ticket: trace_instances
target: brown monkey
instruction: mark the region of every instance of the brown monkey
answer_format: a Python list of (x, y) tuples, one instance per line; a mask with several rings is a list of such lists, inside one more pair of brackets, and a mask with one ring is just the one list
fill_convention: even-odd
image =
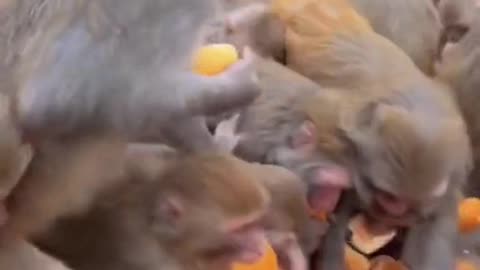
[[(203, 27), (215, 8), (214, 1), (164, 1), (143, 0), (139, 2), (102, 0), (72, 1), (19, 0), (7, 5), (8, 16), (0, 18), (6, 20), (0, 30), (9, 39), (1, 39), (0, 62), (9, 79), (7, 83), (2, 82), (0, 91), (16, 94), (15, 111), (21, 136), (34, 145), (36, 154), (26, 175), (6, 198), (3, 194), (0, 201), (6, 201), (12, 220), (7, 227), (20, 233), (27, 234), (44, 229), (56, 217), (88, 207), (89, 199), (100, 189), (110, 184), (108, 180), (100, 181), (106, 173), (115, 176), (122, 164), (122, 154), (126, 138), (165, 140), (185, 150), (199, 150), (215, 146), (201, 119), (206, 107), (210, 114), (244, 104), (253, 99), (257, 92), (248, 55), (228, 71), (217, 77), (207, 78), (192, 74), (189, 70), (190, 55), (200, 41)], [(184, 15), (182, 24), (177, 24), (178, 14)], [(176, 25), (167, 29), (157, 25)], [(109, 172), (103, 169), (111, 166)], [(165, 90), (157, 91), (157, 86)], [(165, 12), (168, 16), (158, 15)]]
[(438, 44), (442, 27), (438, 14), (431, 0), (401, 0), (397, 1), (383, 0), (351, 0), (352, 4), (359, 13), (367, 19), (374, 30), (379, 34), (390, 40), (404, 51), (422, 71), (429, 75), (433, 73), (433, 66), (434, 60), (437, 55)]
[[(222, 123), (218, 126), (216, 136), (219, 140), (224, 139), (220, 143), (232, 149), (234, 154), (248, 161), (280, 165), (293, 171), (305, 182), (308, 188), (308, 195), (311, 206), (318, 211), (332, 211), (338, 200), (342, 189), (350, 186), (349, 174), (350, 166), (347, 159), (337, 155), (338, 159), (326, 156), (321, 150), (322, 145), (317, 145), (316, 140), (324, 139), (322, 133), (317, 133), (315, 128), (334, 129), (335, 120), (336, 92), (325, 90), (310, 80), (273, 61), (265, 60), (256, 62), (262, 94), (253, 104), (241, 112), (239, 116)], [(314, 98), (318, 106), (306, 108), (306, 100)], [(331, 192), (325, 193), (317, 189), (318, 184), (323, 187), (331, 186)], [(332, 142), (330, 146), (332, 150), (339, 151), (340, 144)], [(311, 116), (322, 115), (326, 118), (319, 121)], [(323, 200), (329, 193), (334, 193), (333, 199)], [(233, 144), (229, 142), (229, 138), (234, 140)]]
[(268, 194), (256, 179), (248, 164), (229, 155), (208, 153), (195, 155), (172, 157), (167, 165), (160, 159), (161, 155), (150, 157), (160, 162), (159, 166), (165, 166), (163, 171), (152, 171), (140, 169), (148, 155), (137, 149), (136, 158), (144, 157), (137, 165), (130, 167), (125, 173), (123, 182), (102, 195), (88, 212), (61, 220), (47, 233), (38, 238), (39, 247), (67, 263), (71, 268), (80, 270), (141, 269), (228, 269), (232, 261), (251, 262), (261, 256), (266, 239), (264, 230), (260, 224), (268, 205)]
[[(358, 15), (347, 1), (297, 1), (291, 6), (283, 8), (281, 0), (274, 5), (277, 13), (287, 25), (287, 61), (289, 66), (324, 86), (336, 88), (308, 97), (296, 108), (294, 98), (270, 107), (279, 114), (264, 122), (259, 115), (266, 115), (267, 106), (256, 108), (257, 114), (240, 116), (238, 126), (239, 148), (234, 151), (241, 156), (263, 159), (276, 164), (288, 164), (292, 167), (303, 168), (315, 181), (317, 187), (309, 193), (320, 193), (309, 204), (325, 209), (332, 209), (338, 202), (341, 188), (355, 187), (360, 201), (355, 205), (365, 211), (374, 219), (388, 226), (410, 227), (412, 233), (423, 237), (409, 238), (405, 255), (406, 262), (414, 269), (424, 266), (452, 269), (454, 261), (452, 242), (456, 229), (456, 200), (451, 195), (462, 183), (469, 171), (470, 157), (470, 148), (463, 121), (454, 101), (443, 87), (425, 76), (403, 52), (392, 43), (374, 32), (365, 19)], [(278, 67), (272, 74), (277, 74), (270, 87), (278, 92), (292, 85)], [(418, 250), (423, 250), (428, 254), (434, 252), (445, 254), (439, 259), (435, 256), (422, 256)], [(281, 99), (270, 93), (270, 105)], [(315, 163), (310, 160), (314, 157), (324, 162)], [(261, 147), (257, 146), (260, 141), (268, 142)], [(264, 80), (260, 71), (260, 84)], [(291, 112), (281, 115), (281, 110)], [(249, 121), (251, 128), (245, 129)], [(423, 241), (428, 235), (430, 241)]]
[[(272, 245), (277, 254), (282, 269), (299, 270), (303, 269), (301, 266), (306, 264), (306, 256), (312, 253), (318, 245), (322, 232), (322, 225), (310, 219), (305, 198), (305, 187), (298, 177), (291, 172), (281, 167), (269, 165), (257, 164), (250, 164), (248, 169), (254, 173), (256, 178), (269, 193), (271, 199), (269, 207), (262, 222), (261, 222), (266, 231), (268, 240)], [(143, 144), (129, 144), (129, 159), (127, 163), (129, 170), (139, 170), (145, 172), (153, 172), (165, 170), (165, 163), (174, 161), (178, 153), (173, 150), (161, 145)]]
[(480, 96), (476, 90), (480, 85), (479, 75), (480, 69), (480, 58), (478, 40), (480, 36), (480, 17), (476, 15), (470, 29), (459, 41), (444, 48), (441, 59), (437, 64), (436, 68), (437, 78), (442, 81), (450, 85), (456, 97), (461, 108), (468, 127), (469, 136), (473, 147), (474, 163), (474, 168), (465, 191), (469, 195), (480, 196), (480, 182), (478, 179), (480, 172), (479, 162), (480, 158), (480, 115), (477, 110), (477, 105), (480, 100)]
[[(37, 26), (30, 37), (22, 45), (22, 53), (18, 62), (15, 85), (18, 90), (18, 102), (19, 120), (24, 134), (27, 138), (39, 140), (44, 137), (64, 138), (99, 130), (112, 131), (130, 139), (160, 140), (188, 150), (196, 150), (214, 147), (212, 139), (199, 115), (214, 114), (231, 108), (248, 104), (258, 93), (251, 64), (251, 59), (248, 55), (227, 71), (216, 77), (205, 77), (193, 74), (190, 69), (191, 55), (204, 38), (202, 34), (208, 19), (215, 15), (216, 5), (214, 0), (190, 0), (174, 1), (170, 0), (114, 1), (109, 0), (65, 1), (17, 0), (15, 11), (24, 10), (44, 1), (45, 16), (36, 20)], [(29, 20), (18, 16), (14, 19), (22, 26), (22, 20)], [(180, 15), (183, 23), (177, 24)], [(160, 27), (164, 25), (173, 25), (168, 28)]]

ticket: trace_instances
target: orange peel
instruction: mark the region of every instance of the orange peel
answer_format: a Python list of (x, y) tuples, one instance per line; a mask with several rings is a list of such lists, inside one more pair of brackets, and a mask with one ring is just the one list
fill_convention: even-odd
[(351, 244), (356, 248), (365, 254), (371, 254), (377, 251), (386, 245), (394, 238), (396, 234), (396, 230), (389, 230), (382, 232), (372, 232), (370, 229), (365, 216), (363, 215), (358, 215), (351, 219), (349, 224), (349, 228), (352, 233)]
[(207, 76), (213, 76), (218, 74), (224, 71), (233, 64), (238, 61), (239, 57), (238, 52), (234, 46), (229, 44), (217, 43), (219, 44), (212, 44), (206, 45), (200, 48), (196, 53), (194, 57), (193, 66), (193, 70), (195, 73)]

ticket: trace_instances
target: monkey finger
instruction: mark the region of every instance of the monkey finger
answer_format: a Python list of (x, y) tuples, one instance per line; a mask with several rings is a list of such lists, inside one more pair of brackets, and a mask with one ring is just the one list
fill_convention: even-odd
[(194, 93), (189, 93), (185, 99), (186, 107), (186, 112), (191, 115), (213, 115), (235, 110), (240, 109), (248, 105), (255, 100), (260, 93), (260, 87), (258, 83), (258, 78), (252, 57), (247, 59), (242, 59), (230, 67), (220, 75), (208, 78), (203, 81), (205, 83), (199, 92), (197, 88)]

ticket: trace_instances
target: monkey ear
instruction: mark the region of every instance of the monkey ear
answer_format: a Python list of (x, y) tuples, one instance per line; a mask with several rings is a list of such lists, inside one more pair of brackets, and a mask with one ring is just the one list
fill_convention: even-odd
[(301, 125), (294, 133), (292, 136), (290, 141), (291, 147), (296, 149), (301, 148), (308, 146), (312, 146), (315, 144), (316, 132), (315, 126), (314, 123), (309, 120), (305, 120)]
[(162, 220), (162, 222), (172, 225), (176, 224), (179, 219), (183, 216), (184, 209), (182, 201), (176, 196), (172, 195), (166, 195), (166, 196), (158, 200), (156, 206), (154, 215), (156, 219)]

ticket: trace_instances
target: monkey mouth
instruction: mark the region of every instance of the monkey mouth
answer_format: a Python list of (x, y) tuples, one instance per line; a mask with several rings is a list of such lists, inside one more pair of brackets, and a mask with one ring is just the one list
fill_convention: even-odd
[(378, 222), (390, 227), (407, 227), (411, 226), (414, 222), (414, 218), (411, 213), (412, 212), (408, 212), (402, 215), (393, 215), (389, 213), (379, 205), (375, 203), (372, 207), (372, 212), (371, 210), (368, 214), (369, 217), (377, 222)]
[(325, 212), (329, 213), (334, 211), (340, 199), (343, 188), (339, 187), (326, 185), (314, 185), (309, 188), (307, 198), (310, 208), (316, 212)]
[(251, 264), (255, 263), (261, 259), (264, 255), (265, 251), (259, 248), (250, 248), (252, 249), (242, 251), (236, 258), (235, 261), (237, 263), (247, 264)]

